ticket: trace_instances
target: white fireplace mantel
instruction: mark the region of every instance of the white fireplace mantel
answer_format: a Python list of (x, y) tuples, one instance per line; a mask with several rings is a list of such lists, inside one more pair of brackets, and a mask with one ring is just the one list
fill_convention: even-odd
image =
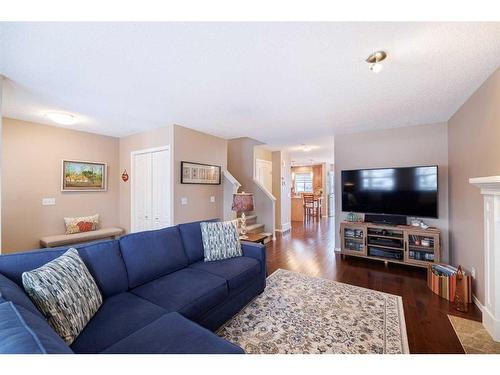
[(481, 194), (500, 195), (500, 176), (491, 176), (487, 177), (470, 178), (469, 183), (478, 187), (481, 189)]
[(479, 188), (484, 197), (484, 263), (485, 297), (483, 312), (483, 324), (495, 341), (500, 341), (500, 176), (488, 176), (490, 177), (469, 178), (469, 182)]

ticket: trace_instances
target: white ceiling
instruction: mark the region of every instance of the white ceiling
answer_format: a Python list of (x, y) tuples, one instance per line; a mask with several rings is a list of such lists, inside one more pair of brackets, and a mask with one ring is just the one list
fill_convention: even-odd
[[(248, 136), (270, 144), (294, 146), (341, 132), (446, 121), (485, 79), (500, 65), (500, 23), (2, 23), (0, 31), (0, 70), (8, 79), (5, 90), (4, 115), (14, 118), (52, 124), (42, 113), (48, 110), (72, 111), (81, 121), (71, 128), (115, 136), (121, 136), (175, 123), (227, 138)], [(369, 71), (364, 60), (372, 52), (379, 49), (387, 51), (388, 59), (382, 72), (377, 75)]]
[[(333, 135), (320, 137), (303, 139), (295, 143), (277, 142), (263, 147), (272, 151), (282, 150), (288, 152), (291, 158), (292, 165), (297, 166), (313, 165), (321, 163), (334, 163), (334, 139)], [(304, 146), (310, 149), (309, 151), (304, 151)]]

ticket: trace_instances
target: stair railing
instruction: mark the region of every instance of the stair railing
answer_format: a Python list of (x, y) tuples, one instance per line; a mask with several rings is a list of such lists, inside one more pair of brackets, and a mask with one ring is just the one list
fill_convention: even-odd
[(238, 189), (242, 186), (229, 171), (225, 170), (222, 173), (224, 177), (223, 182), (223, 220), (232, 220), (236, 219), (236, 212), (232, 210), (233, 194), (238, 192)]
[(260, 183), (261, 182), (254, 178), (253, 180), (255, 188), (253, 192), (254, 194), (254, 205), (255, 209), (254, 211), (257, 216), (257, 220), (265, 226), (266, 231), (271, 231), (273, 240), (276, 240), (275, 233), (275, 215), (276, 199), (272, 193), (268, 191), (266, 187)]

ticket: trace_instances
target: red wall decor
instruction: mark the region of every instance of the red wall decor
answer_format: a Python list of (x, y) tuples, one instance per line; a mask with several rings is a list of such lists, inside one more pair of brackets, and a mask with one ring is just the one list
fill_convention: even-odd
[(127, 169), (125, 169), (121, 176), (122, 180), (125, 182), (127, 182), (129, 178), (129, 176), (126, 170)]

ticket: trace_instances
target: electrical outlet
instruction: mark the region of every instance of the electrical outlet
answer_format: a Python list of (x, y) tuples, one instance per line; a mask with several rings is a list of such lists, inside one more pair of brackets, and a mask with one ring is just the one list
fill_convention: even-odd
[(215, 196), (210, 196), (210, 202), (213, 203), (215, 202)]
[(188, 199), (184, 197), (182, 198), (181, 199), (181, 205), (187, 205), (188, 203)]
[(476, 277), (476, 270), (473, 266), (471, 269), (471, 275), (474, 280)]
[(42, 206), (48, 206), (55, 205), (56, 203), (56, 202), (55, 198), (42, 198)]

